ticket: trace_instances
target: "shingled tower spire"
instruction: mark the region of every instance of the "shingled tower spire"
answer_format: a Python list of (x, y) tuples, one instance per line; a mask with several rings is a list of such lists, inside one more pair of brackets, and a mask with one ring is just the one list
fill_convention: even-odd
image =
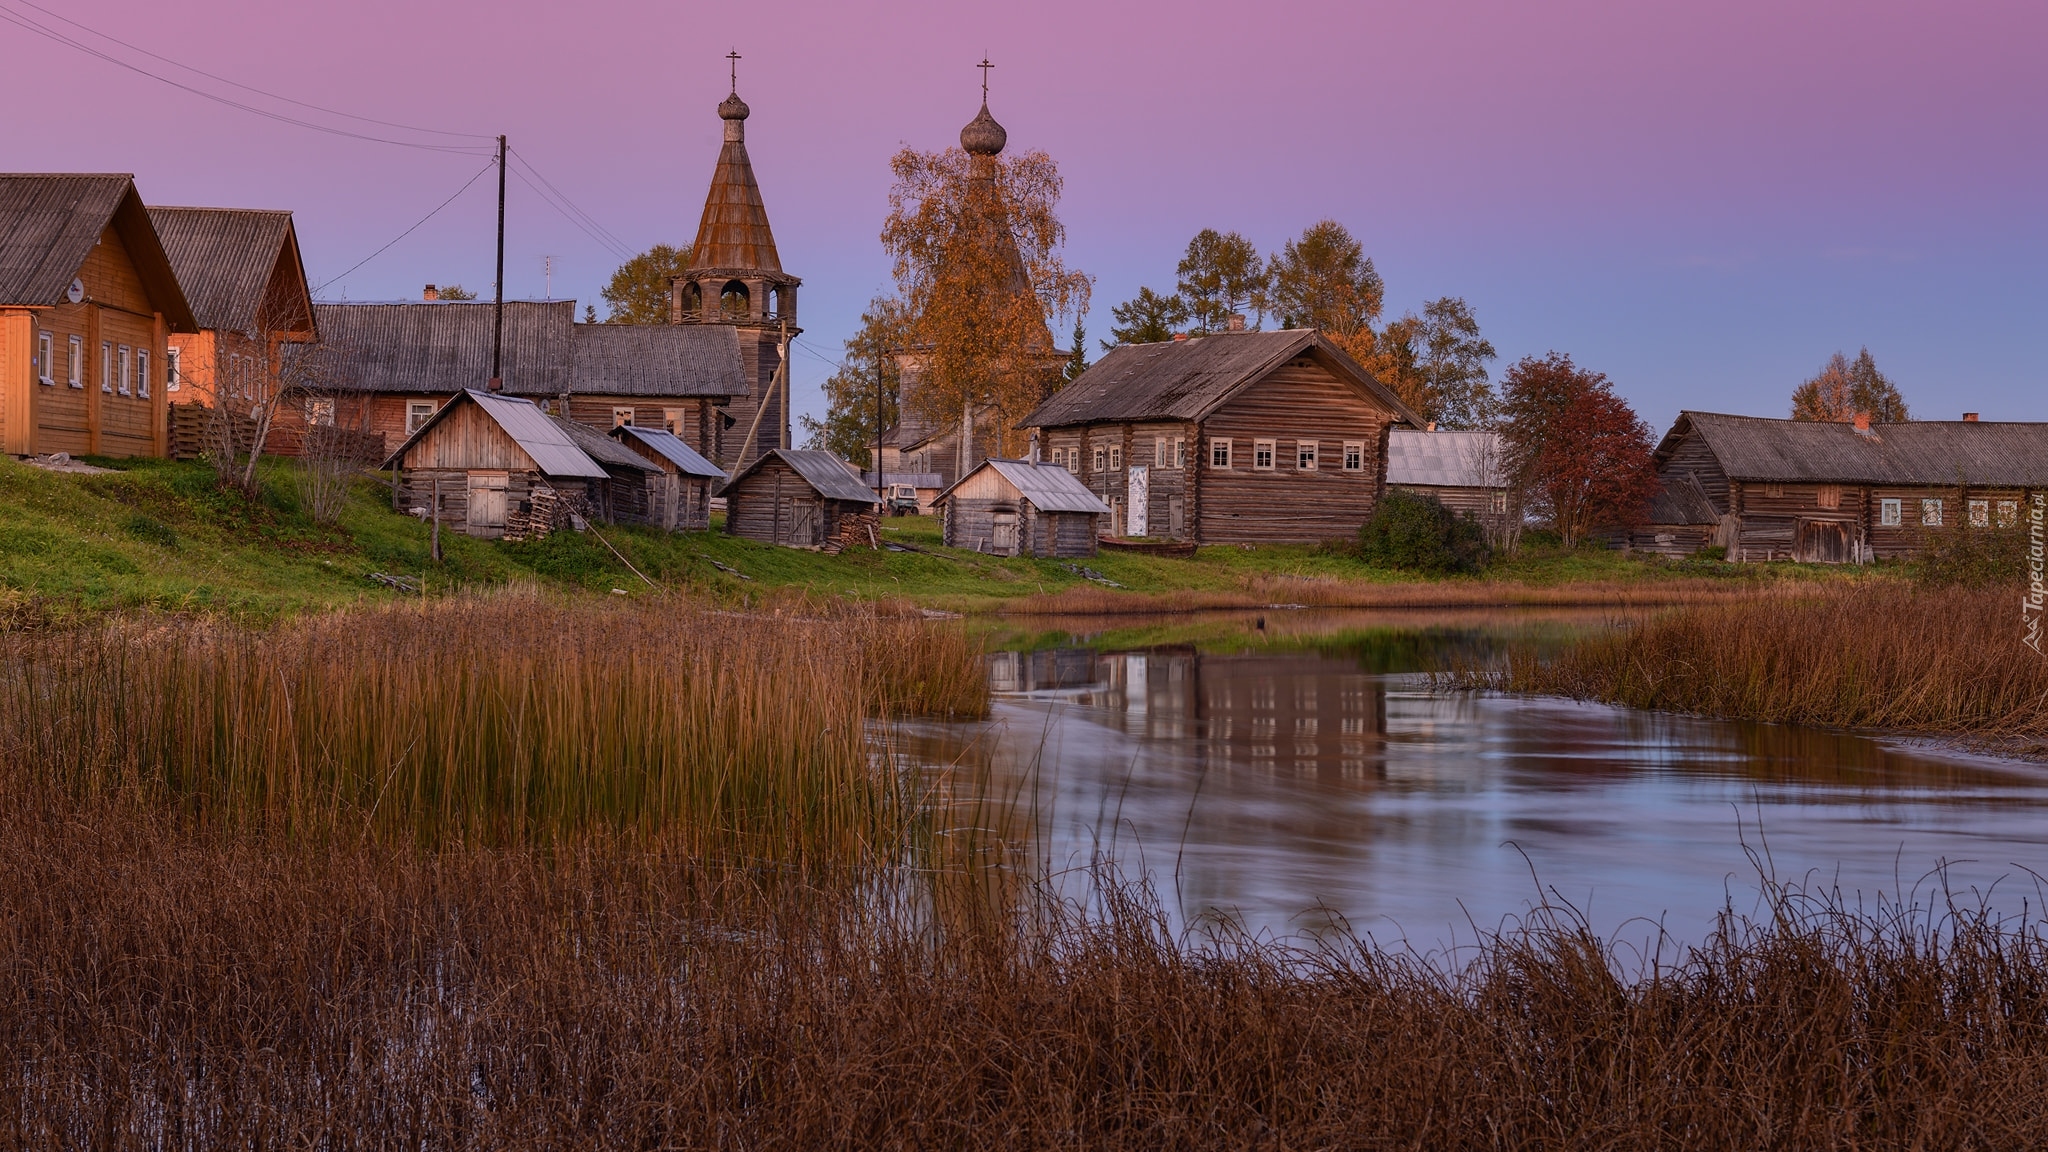
[[(737, 329), (750, 392), (729, 404), (717, 453), (727, 463), (789, 444), (788, 386), (773, 387), (785, 338), (793, 339), (801, 330), (796, 326), (796, 297), (800, 279), (783, 272), (762, 198), (745, 145), (745, 122), (751, 110), (737, 95), (736, 66), (740, 56), (734, 51), (731, 94), (716, 109), (724, 124), (724, 139), (685, 274), (671, 282), (671, 317), (677, 323), (725, 324)], [(756, 428), (752, 446), (740, 444), (749, 428)]]

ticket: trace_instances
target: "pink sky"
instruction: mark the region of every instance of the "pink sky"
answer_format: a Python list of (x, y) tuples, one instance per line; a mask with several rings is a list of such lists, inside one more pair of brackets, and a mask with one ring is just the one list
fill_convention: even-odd
[[(307, 102), (419, 126), (502, 133), (560, 189), (632, 249), (691, 240), (716, 152), (727, 50), (737, 46), (753, 156), (787, 269), (805, 278), (798, 400), (807, 409), (862, 304), (889, 282), (878, 233), (895, 148), (949, 145), (978, 103), (976, 60), (993, 57), (992, 108), (1017, 148), (1044, 148), (1063, 165), (1069, 260), (1098, 277), (1090, 333), (1106, 336), (1109, 306), (1146, 285), (1170, 289), (1178, 252), (1197, 228), (1239, 229), (1268, 251), (1326, 215), (1353, 229), (1387, 280), (1391, 315), (1443, 294), (1465, 295), (1507, 361), (1556, 348), (1607, 374), (1660, 431), (1680, 407), (1782, 415), (1790, 389), (1835, 350), (1869, 346), (1920, 416), (2048, 419), (2048, 379), (2036, 344), (2047, 307), (2048, 7), (2035, 3), (1451, 3), (742, 5), (361, 2), (317, 7), (229, 0), (147, 5), (125, 0), (35, 2), (182, 63)], [(315, 282), (334, 277), (409, 226), (482, 166), (479, 159), (338, 139), (211, 104), (0, 23), (9, 62), (0, 83), (15, 114), (0, 130), (12, 170), (133, 171), (150, 202), (293, 208)], [(493, 205), (488, 176), (427, 225), (326, 292), (359, 300), (411, 297), (429, 280), (489, 288)], [(514, 181), (507, 293), (541, 296), (543, 254), (557, 257), (553, 295), (593, 301), (617, 259)]]

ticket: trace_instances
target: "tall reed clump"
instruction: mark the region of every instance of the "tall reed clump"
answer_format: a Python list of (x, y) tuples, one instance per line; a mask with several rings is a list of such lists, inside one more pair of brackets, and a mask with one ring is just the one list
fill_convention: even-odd
[(959, 631), (857, 610), (732, 615), (679, 604), (638, 609), (502, 596), (311, 617), (259, 630), (223, 621), (123, 619), (68, 631), (0, 636), (0, 747), (7, 793), (53, 788), (74, 797), (123, 796), (178, 808), (205, 823), (312, 835), (357, 826), (389, 839), (518, 845), (588, 828), (648, 837), (693, 854), (733, 859), (848, 860), (883, 847), (906, 818), (903, 782), (873, 766), (865, 723), (878, 714), (979, 714), (987, 709), (978, 653)]
[(1912, 730), (2033, 743), (2048, 741), (2048, 660), (2024, 644), (2019, 590), (1996, 587), (1918, 588), (1895, 582), (1869, 581), (1733, 603), (1688, 606), (1634, 621), (1612, 632), (1592, 635), (1547, 659), (1527, 650), (1511, 652), (1506, 671), (1464, 677), (1467, 684), (1604, 701), (1628, 706), (1770, 722)]

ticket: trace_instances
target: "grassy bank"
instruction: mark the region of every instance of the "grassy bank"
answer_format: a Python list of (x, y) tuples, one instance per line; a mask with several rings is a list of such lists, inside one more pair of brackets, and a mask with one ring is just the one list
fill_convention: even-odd
[(1512, 691), (1562, 695), (1641, 708), (1782, 723), (1901, 730), (1962, 737), (2034, 754), (2048, 753), (2048, 659), (2024, 645), (2018, 588), (1929, 588), (1887, 583), (1822, 587), (1735, 602), (1699, 604), (1644, 617), (1617, 631), (1589, 635), (1548, 659), (1526, 650), (1512, 654), (1506, 671), (1465, 677), (1465, 681)]
[(429, 596), (533, 581), (554, 588), (641, 597), (670, 591), (744, 604), (778, 588), (862, 601), (898, 599), (956, 611), (1147, 612), (1286, 604), (1345, 607), (1633, 604), (1746, 593), (1763, 586), (1840, 578), (1824, 570), (1697, 561), (1678, 563), (1599, 551), (1532, 548), (1476, 577), (1427, 581), (1370, 567), (1343, 549), (1312, 546), (1205, 547), (1191, 560), (1106, 552), (1083, 563), (994, 557), (941, 547), (936, 519), (911, 517), (886, 521), (881, 538), (901, 550), (856, 549), (838, 557), (762, 545), (712, 532), (673, 535), (623, 526), (511, 545), (444, 533), (444, 561), (431, 562), (428, 525), (391, 512), (386, 488), (367, 478), (357, 484), (337, 526), (317, 525), (300, 505), (294, 464), (274, 461), (262, 467), (262, 496), (253, 502), (218, 490), (202, 464), (161, 461), (104, 461), (120, 470), (106, 475), (57, 474), (0, 458), (0, 624), (127, 608), (219, 612), (255, 617), (399, 599), (402, 594), (370, 578), (372, 572), (424, 581)]

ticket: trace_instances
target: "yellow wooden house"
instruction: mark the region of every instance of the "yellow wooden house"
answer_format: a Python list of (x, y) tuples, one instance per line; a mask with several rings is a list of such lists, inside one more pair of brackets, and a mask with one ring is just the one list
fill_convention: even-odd
[(167, 446), (167, 366), (170, 334), (196, 331), (193, 315), (131, 176), (119, 174), (0, 174), (0, 451), (19, 456), (63, 452), (109, 456), (165, 455)]

